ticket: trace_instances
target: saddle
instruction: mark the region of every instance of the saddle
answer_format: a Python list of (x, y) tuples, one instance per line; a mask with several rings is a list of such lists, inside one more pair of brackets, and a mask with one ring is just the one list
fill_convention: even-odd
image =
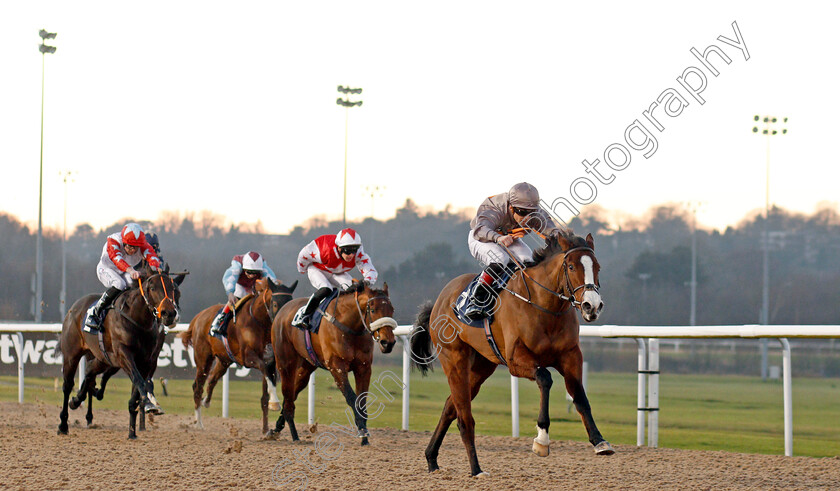
[[(330, 302), (338, 296), (340, 292), (339, 289), (334, 289), (332, 293), (323, 300), (320, 303), (318, 307), (312, 315), (307, 329), (298, 326), (299, 329), (316, 334), (318, 333), (321, 320), (325, 313)], [(305, 304), (297, 310), (293, 319), (293, 324), (298, 324), (299, 319), (303, 318), (303, 314), (306, 304)]]
[[(480, 278), (481, 274), (477, 274), (460, 294), (453, 305), (453, 311), (459, 321), (471, 327), (485, 328), (485, 318), (488, 324), (492, 324), (493, 320), (493, 315), (491, 314), (483, 318), (472, 319), (467, 317), (465, 313), (476, 293), (476, 289), (481, 286)], [(510, 279), (512, 275), (510, 268), (505, 268), (503, 276), (494, 280), (492, 287), (497, 292), (502, 290)]]

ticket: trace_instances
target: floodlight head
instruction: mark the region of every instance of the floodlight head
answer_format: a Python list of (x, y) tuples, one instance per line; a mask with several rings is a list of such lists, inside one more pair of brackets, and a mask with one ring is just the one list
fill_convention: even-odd
[(42, 44), (39, 47), (39, 51), (44, 54), (51, 53), (55, 53), (56, 49), (56, 47), (55, 47)]
[(760, 117), (757, 115), (754, 116), (754, 121), (759, 121)]
[(759, 132), (758, 131), (758, 128), (757, 127), (753, 127), (752, 131), (755, 133)]
[(784, 123), (787, 123), (788, 119), (786, 116), (783, 120)]
[(766, 135), (768, 134), (768, 130), (764, 129), (762, 133)]
[(769, 122), (769, 118), (768, 117), (764, 117), (763, 121), (766, 123)]
[(45, 30), (46, 29), (41, 29), (39, 32), (40, 37), (45, 40), (48, 39), (54, 39), (57, 35), (57, 33), (51, 33)]
[(787, 129), (783, 129), (782, 132), (782, 134), (786, 134), (788, 130)]

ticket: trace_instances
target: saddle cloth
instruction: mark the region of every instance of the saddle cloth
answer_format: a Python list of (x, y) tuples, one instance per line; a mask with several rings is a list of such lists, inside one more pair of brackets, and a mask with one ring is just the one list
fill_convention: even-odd
[[(318, 333), (321, 320), (330, 302), (337, 297), (339, 293), (339, 289), (334, 289), (332, 293), (321, 302), (311, 318), (308, 328), (309, 331), (316, 334)], [(299, 319), (302, 318), (306, 304), (298, 309), (293, 319), (293, 324), (297, 324)], [(301, 327), (297, 327), (302, 330), (307, 330)]]
[[(460, 322), (472, 327), (484, 328), (484, 318), (474, 319), (467, 318), (464, 314), (474, 297), (475, 291), (480, 285), (480, 278), (481, 274), (477, 274), (460, 294), (453, 305), (453, 311)], [(493, 284), (493, 288), (498, 291), (505, 287), (511, 276), (511, 268), (505, 268), (503, 276), (495, 280)], [(493, 315), (491, 314), (486, 317), (488, 324), (492, 324), (493, 320)]]

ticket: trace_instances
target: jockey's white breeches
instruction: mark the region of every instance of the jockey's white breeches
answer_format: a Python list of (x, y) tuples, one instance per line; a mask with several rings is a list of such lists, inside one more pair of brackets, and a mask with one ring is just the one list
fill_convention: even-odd
[(311, 264), (307, 269), (307, 275), (312, 285), (316, 290), (325, 287), (333, 289), (337, 287), (342, 291), (351, 285), (353, 280), (352, 276), (348, 273), (333, 274), (322, 270)]
[(129, 273), (106, 267), (101, 265), (97, 265), (97, 277), (105, 287), (114, 287), (120, 290), (125, 290), (132, 281)]
[[(475, 239), (471, 230), (468, 234), (468, 244), (470, 253), (481, 263), (483, 267), (487, 267), (492, 263), (499, 263), (504, 265), (511, 261), (510, 257), (502, 246), (493, 242), (482, 242)], [(507, 249), (521, 262), (530, 261), (533, 257), (533, 252), (531, 248), (520, 239), (516, 239)]]

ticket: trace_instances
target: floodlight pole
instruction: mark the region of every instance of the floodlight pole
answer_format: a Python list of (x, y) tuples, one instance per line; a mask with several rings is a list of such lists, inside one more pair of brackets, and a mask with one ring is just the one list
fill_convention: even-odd
[[(769, 239), (769, 211), (770, 207), (769, 196), (770, 148), (770, 136), (787, 133), (787, 129), (776, 130), (774, 126), (779, 118), (772, 116), (761, 116), (755, 115), (754, 122), (764, 121), (765, 126), (761, 133), (767, 136), (766, 147), (766, 170), (765, 193), (765, 209), (762, 236), (763, 270), (762, 293), (762, 305), (760, 319), (760, 324), (769, 325), (769, 250), (770, 246)], [(761, 379), (766, 381), (768, 374), (768, 341), (765, 337), (761, 339)], [(753, 126), (752, 133), (759, 133), (759, 127)], [(782, 118), (783, 123), (787, 123), (788, 117)]]
[(363, 89), (361, 88), (352, 88), (339, 85), (337, 88), (338, 92), (347, 95), (347, 99), (337, 98), (336, 104), (345, 107), (345, 140), (344, 163), (343, 203), (343, 225), (345, 228), (347, 223), (346, 216), (347, 181), (347, 165), (348, 143), (349, 121), (349, 108), (362, 105), (363, 101), (350, 101), (349, 94), (361, 94)]
[(43, 170), (44, 109), (45, 67), (45, 55), (48, 53), (55, 53), (56, 48), (43, 43), (48, 39), (54, 39), (57, 34), (48, 32), (43, 29), (39, 31), (39, 35), (42, 39), (42, 44), (39, 46), (39, 50), (42, 54), (42, 84), (41, 113), (40, 138), (39, 193), (38, 216), (38, 230), (36, 244), (36, 286), (34, 312), (34, 316), (35, 322), (41, 322), (42, 318), (43, 257), (42, 210)]
[(60, 310), (62, 322), (66, 313), (66, 243), (67, 239), (66, 235), (67, 221), (67, 188), (68, 180), (72, 181), (71, 175), (74, 173), (71, 171), (63, 171), (59, 173), (63, 177), (64, 187), (64, 202), (63, 225), (62, 248), (62, 274), (60, 300)]

